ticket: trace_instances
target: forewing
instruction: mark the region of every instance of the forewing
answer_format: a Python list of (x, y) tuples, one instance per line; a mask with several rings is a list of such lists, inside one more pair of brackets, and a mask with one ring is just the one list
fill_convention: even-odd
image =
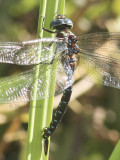
[(82, 53), (82, 51), (89, 55), (93, 56), (96, 55), (94, 56), (98, 56), (100, 55), (104, 57), (105, 56), (107, 56), (107, 59), (111, 61), (111, 59), (115, 59), (115, 61), (119, 61), (120, 63), (120, 33), (114, 32), (112, 33), (108, 32), (105, 32), (101, 33), (94, 33), (85, 35), (78, 37), (78, 45), (81, 51)]
[(94, 33), (78, 37), (78, 45), (80, 49), (79, 60), (78, 59), (80, 66), (80, 74), (84, 73), (83, 74), (82, 76), (86, 79), (92, 82), (101, 84), (117, 88), (120, 88), (120, 33), (112, 33), (107, 32), (103, 33)]
[(59, 53), (60, 54), (65, 49), (64, 47), (64, 43), (60, 40), (57, 38), (40, 38), (42, 39), (31, 40), (33, 41), (19, 42), (0, 42), (0, 62), (3, 63), (10, 63), (20, 65), (29, 65), (43, 63), (50, 63), (54, 56), (54, 59), (59, 57), (55, 57), (54, 53), (55, 55), (56, 49)]

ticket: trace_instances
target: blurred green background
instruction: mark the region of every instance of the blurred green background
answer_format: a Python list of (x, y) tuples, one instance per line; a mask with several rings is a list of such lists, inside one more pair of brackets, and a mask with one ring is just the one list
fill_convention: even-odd
[[(75, 74), (76, 82), (73, 88), (73, 95), (66, 114), (51, 139), (50, 156), (49, 160), (108, 160), (119, 138), (120, 126), (120, 90), (103, 86), (97, 86), (88, 82), (81, 80), (78, 73)], [(66, 16), (71, 19), (74, 23), (73, 33), (77, 35), (94, 32), (102, 32), (106, 31), (113, 32), (120, 32), (120, 0), (66, 0)], [(37, 30), (39, 7), (39, 0), (0, 0), (0, 41), (23, 41), (35, 39), (37, 34)], [(21, 160), (25, 159), (25, 153), (27, 133), (27, 127), (29, 108), (29, 103), (22, 103), (20, 104), (1, 104), (0, 109), (0, 160)], [(1, 64), (0, 67), (0, 75), (3, 76), (15, 74), (24, 70), (24, 68), (20, 66)], [(60, 100), (60, 96), (55, 97), (54, 107), (55, 109)]]

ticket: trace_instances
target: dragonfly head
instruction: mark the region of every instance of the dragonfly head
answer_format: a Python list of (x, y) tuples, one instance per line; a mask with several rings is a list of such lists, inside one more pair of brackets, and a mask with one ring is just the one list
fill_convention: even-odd
[(73, 26), (73, 22), (69, 19), (68, 19), (63, 15), (57, 15), (55, 19), (50, 23), (50, 27), (53, 31), (55, 29), (56, 30), (60, 30), (71, 29)]

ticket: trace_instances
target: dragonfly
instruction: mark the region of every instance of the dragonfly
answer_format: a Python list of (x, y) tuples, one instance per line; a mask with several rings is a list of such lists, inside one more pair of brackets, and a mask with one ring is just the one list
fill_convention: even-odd
[[(5, 77), (0, 77), (0, 103), (9, 103), (14, 102), (29, 101), (30, 99), (34, 100), (34, 92), (35, 82), (37, 79), (37, 95), (36, 99), (39, 100), (51, 96), (55, 89), (55, 95), (63, 91), (63, 95), (57, 109), (49, 126), (43, 130), (43, 138), (45, 141), (45, 154), (47, 154), (48, 142), (48, 137), (52, 135), (56, 128), (58, 124), (61, 120), (66, 110), (72, 91), (72, 87), (74, 80), (74, 72), (79, 64), (79, 72), (82, 77), (91, 82), (100, 84), (120, 89), (120, 33), (116, 32), (110, 32), (94, 33), (83, 35), (77, 36), (73, 34), (70, 30), (73, 26), (73, 22), (69, 19), (63, 15), (59, 15), (51, 22), (50, 26), (51, 30), (44, 28), (44, 22), (43, 25), (43, 29), (48, 32), (56, 34), (56, 38), (42, 38), (34, 40), (23, 42), (0, 42), (0, 63), (7, 63), (26, 66), (32, 66), (32, 68), (19, 74), (13, 76)], [(45, 90), (46, 86), (50, 86), (50, 92)], [(39, 74), (37, 76), (36, 70), (37, 66), (39, 70)], [(54, 80), (55, 82), (55, 88), (51, 85)]]

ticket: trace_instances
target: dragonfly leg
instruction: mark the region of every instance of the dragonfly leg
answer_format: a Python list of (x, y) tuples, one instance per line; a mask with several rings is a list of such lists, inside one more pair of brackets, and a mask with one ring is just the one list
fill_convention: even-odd
[(56, 47), (53, 57), (50, 63), (51, 64), (53, 64), (53, 62), (56, 56), (57, 51), (57, 47)]
[(43, 30), (48, 32), (51, 33), (58, 33), (47, 29), (43, 26), (42, 28)]
[(47, 46), (45, 46), (43, 42), (42, 44), (45, 50), (46, 49), (47, 49), (51, 47), (54, 42), (52, 42)]
[(41, 14), (38, 15), (41, 16), (43, 18), (42, 29), (50, 33), (58, 33), (47, 29), (44, 27), (45, 17)]
[[(57, 51), (56, 53), (57, 49), (57, 48), (56, 48), (53, 56), (51, 62), (47, 63), (43, 63), (46, 64), (51, 64), (52, 65), (54, 60), (56, 56)], [(45, 45), (44, 47), (46, 48)], [(43, 43), (43, 45), (44, 45), (44, 44)], [(52, 44), (51, 43), (51, 45), (52, 45)]]
[(70, 87), (64, 90), (63, 95), (56, 111), (55, 112), (54, 117), (53, 115), (53, 120), (51, 121), (50, 126), (44, 129), (43, 137), (45, 140), (49, 138), (48, 137), (52, 135), (60, 121), (61, 121), (66, 111), (68, 103), (70, 99), (72, 92), (72, 86), (70, 86)]
[(47, 29), (44, 27), (45, 17), (41, 15), (43, 18), (42, 28), (43, 30), (48, 32), (51, 33), (57, 33), (57, 32), (49, 30), (50, 29)]

